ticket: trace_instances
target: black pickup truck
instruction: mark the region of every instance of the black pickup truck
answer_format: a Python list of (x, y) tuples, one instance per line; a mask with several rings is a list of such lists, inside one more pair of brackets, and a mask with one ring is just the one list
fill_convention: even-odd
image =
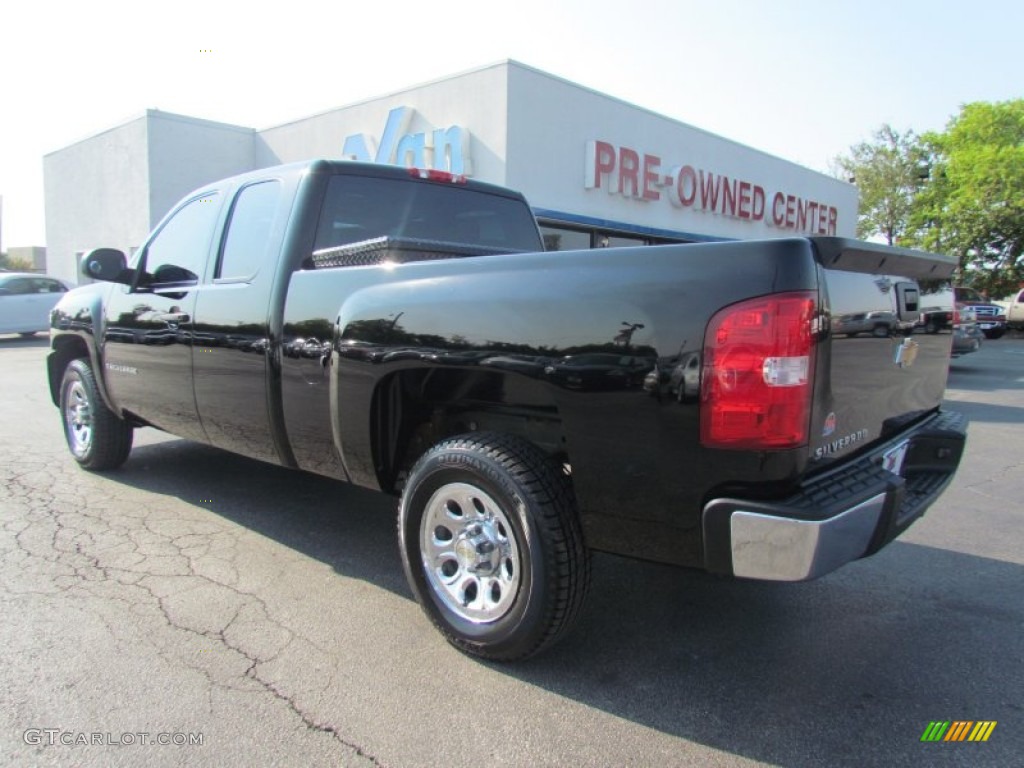
[[(69, 292), (52, 313), (48, 378), (73, 457), (88, 470), (112, 470), (128, 459), (134, 428), (149, 426), (261, 460), (336, 478), (399, 496), (399, 542), (409, 584), (430, 619), (460, 650), (505, 661), (535, 654), (563, 635), (577, 618), (588, 589), (591, 550), (606, 551), (752, 579), (797, 581), (818, 577), (884, 546), (923, 514), (951, 479), (963, 453), (966, 425), (961, 415), (941, 410), (951, 344), (950, 333), (913, 334), (920, 310), (918, 281), (947, 279), (956, 265), (946, 258), (835, 238), (787, 239), (546, 253), (529, 207), (518, 193), (440, 173), (344, 162), (319, 161), (272, 168), (211, 184), (191, 194), (169, 213), (129, 263), (120, 251), (99, 248), (85, 256), (83, 271), (98, 282)], [(850, 337), (833, 331), (833, 319), (874, 311), (896, 318), (885, 334)]]

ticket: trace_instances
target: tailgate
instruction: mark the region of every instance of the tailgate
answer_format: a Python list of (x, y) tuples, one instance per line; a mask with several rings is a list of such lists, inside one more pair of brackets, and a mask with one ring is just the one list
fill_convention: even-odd
[(812, 469), (818, 469), (881, 441), (895, 438), (901, 431), (940, 405), (945, 389), (953, 331), (949, 326), (927, 334), (919, 312), (923, 308), (953, 312), (952, 297), (947, 285), (956, 263), (952, 258), (838, 238), (813, 238), (822, 274), (822, 299), (828, 332), (817, 357), (814, 404), (810, 429), (809, 449)]

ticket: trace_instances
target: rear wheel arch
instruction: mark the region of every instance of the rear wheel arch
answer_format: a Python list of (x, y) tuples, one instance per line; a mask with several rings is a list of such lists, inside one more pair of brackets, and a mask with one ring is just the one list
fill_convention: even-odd
[(379, 487), (384, 491), (400, 492), (411, 468), (424, 453), (441, 441), (454, 435), (486, 431), (509, 435), (529, 442), (561, 464), (568, 464), (563, 426), (555, 403), (541, 384), (503, 372), (472, 370), (440, 369), (441, 382), (430, 380), (439, 374), (437, 370), (418, 368), (399, 371), (382, 379), (375, 388), (370, 409), (370, 441)]

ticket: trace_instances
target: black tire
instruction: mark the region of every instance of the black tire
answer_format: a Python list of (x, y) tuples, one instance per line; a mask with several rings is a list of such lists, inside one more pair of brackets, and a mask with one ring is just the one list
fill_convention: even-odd
[(425, 613), (451, 644), (470, 655), (497, 661), (520, 660), (539, 653), (565, 635), (578, 618), (590, 584), (590, 553), (585, 547), (571, 482), (560, 466), (531, 443), (516, 437), (493, 433), (475, 433), (446, 439), (426, 452), (412, 469), (400, 503), (398, 530), (402, 558), (408, 582)]
[(872, 330), (872, 336), (876, 338), (884, 338), (889, 336), (891, 331), (889, 326), (879, 324), (874, 326)]
[(84, 468), (95, 471), (115, 469), (124, 463), (131, 450), (133, 438), (133, 427), (109, 410), (99, 393), (94, 374), (88, 361), (84, 359), (75, 359), (70, 362), (65, 370), (60, 391), (60, 406), (66, 441), (74, 459)]
[(28, 332), (20, 332), (19, 335), (23, 338), (34, 338), (38, 333), (34, 331), (30, 331)]
[(990, 340), (994, 340), (999, 339), (1005, 334), (1005, 329), (1001, 328), (985, 330), (984, 329), (983, 333), (986, 338)]

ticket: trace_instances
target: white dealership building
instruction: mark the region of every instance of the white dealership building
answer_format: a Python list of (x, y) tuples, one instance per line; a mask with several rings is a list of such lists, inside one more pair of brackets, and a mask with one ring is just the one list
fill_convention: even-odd
[(668, 242), (812, 235), (854, 236), (858, 201), (854, 186), (510, 60), (491, 66), (266, 129), (259, 130), (151, 110), (137, 118), (47, 155), (44, 159), (47, 249), (50, 273), (79, 282), (77, 266), (83, 252), (102, 245), (133, 251), (180, 197), (206, 183), (230, 175), (277, 164), (314, 158), (344, 158), (445, 170), (521, 190), (533, 206), (550, 250)]

